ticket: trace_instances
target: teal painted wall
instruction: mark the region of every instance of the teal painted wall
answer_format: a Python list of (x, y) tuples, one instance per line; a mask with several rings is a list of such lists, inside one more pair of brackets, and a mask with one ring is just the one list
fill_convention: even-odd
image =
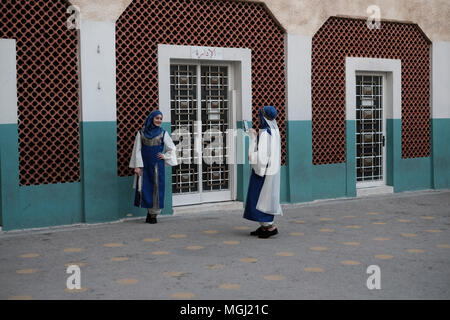
[(1, 222), (3, 230), (11, 230), (17, 228), (17, 216), (19, 213), (19, 194), (18, 190), (19, 184), (19, 173), (18, 134), (18, 128), (17, 124), (0, 124), (0, 185), (0, 206)]
[(357, 197), (356, 186), (356, 120), (347, 120), (346, 123), (346, 192), (346, 197)]
[(450, 119), (432, 119), (432, 133), (431, 137), (432, 143), (432, 160), (433, 170), (432, 175), (433, 187), (436, 189), (441, 189), (450, 188)]
[(82, 187), (79, 181), (74, 183), (64, 183), (19, 187), (19, 192), (20, 206), (18, 211), (13, 220), (12, 229), (32, 228), (74, 224), (84, 222), (83, 218), (82, 193)]
[(394, 186), (394, 192), (398, 192), (429, 189), (432, 188), (432, 164), (431, 157), (421, 158), (402, 158), (401, 145), (401, 119), (386, 119), (386, 134), (387, 148), (386, 152), (387, 162), (387, 184)]
[(118, 201), (117, 196), (118, 192), (117, 175), (117, 125), (115, 121), (109, 122), (80, 122), (80, 142), (81, 170), (82, 192), (84, 208), (84, 221), (88, 223), (96, 223), (116, 220), (119, 218), (118, 209)]
[(292, 203), (312, 201), (313, 199), (313, 191), (311, 185), (313, 179), (312, 150), (312, 125), (311, 121), (286, 121), (287, 135), (287, 172), (286, 181), (287, 185), (286, 196), (287, 201)]

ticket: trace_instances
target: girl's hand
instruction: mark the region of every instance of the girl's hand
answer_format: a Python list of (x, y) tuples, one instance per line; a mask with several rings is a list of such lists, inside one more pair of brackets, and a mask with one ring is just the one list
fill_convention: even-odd
[(163, 154), (162, 153), (158, 153), (157, 156), (159, 159), (164, 160), (165, 159)]
[(252, 140), (255, 139), (256, 139), (256, 132), (253, 128), (249, 128), (251, 129), (248, 129), (248, 134)]
[(134, 170), (137, 175), (138, 173), (138, 176), (142, 176), (142, 168), (135, 168)]

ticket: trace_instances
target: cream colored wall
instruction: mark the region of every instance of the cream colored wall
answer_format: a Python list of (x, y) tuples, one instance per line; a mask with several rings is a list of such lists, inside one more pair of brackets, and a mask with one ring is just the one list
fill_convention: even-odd
[[(281, 25), (291, 34), (312, 36), (329, 17), (339, 15), (362, 17), (367, 17), (366, 8), (371, 5), (378, 5), (381, 10), (381, 19), (389, 20), (407, 21), (417, 23), (429, 38), (433, 41), (450, 41), (450, 0), (264, 0), (259, 2), (264, 2)], [(132, 0), (70, 0), (80, 7), (83, 18), (89, 20), (104, 20), (115, 21), (126, 8)]]

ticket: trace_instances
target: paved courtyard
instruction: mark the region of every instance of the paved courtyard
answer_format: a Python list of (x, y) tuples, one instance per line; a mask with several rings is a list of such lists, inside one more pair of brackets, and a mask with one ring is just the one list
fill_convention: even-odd
[[(195, 300), (226, 299), (450, 299), (450, 190), (437, 191), (432, 190), (350, 199), (320, 201), (304, 204), (283, 206), (284, 216), (276, 219), (280, 234), (273, 238), (259, 239), (248, 235), (258, 224), (242, 219), (242, 210), (207, 211), (160, 217), (157, 225), (145, 224), (143, 218), (130, 218), (119, 222), (0, 233), (0, 299), (191, 299)], [(69, 265), (78, 265), (80, 269), (81, 290), (68, 290), (66, 284), (71, 274), (66, 272)], [(366, 271), (371, 264), (380, 267), (381, 289), (369, 290), (366, 284), (370, 275)]]

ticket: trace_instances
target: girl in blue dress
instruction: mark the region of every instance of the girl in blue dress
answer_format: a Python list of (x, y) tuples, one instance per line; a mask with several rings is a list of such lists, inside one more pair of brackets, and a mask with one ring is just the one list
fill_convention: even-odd
[[(164, 207), (165, 175), (165, 165), (173, 166), (177, 165), (176, 150), (175, 146), (171, 138), (167, 132), (161, 128), (163, 117), (161, 111), (153, 111), (146, 120), (143, 128), (139, 130), (136, 136), (129, 166), (135, 169), (135, 174), (134, 186), (136, 189), (134, 205), (141, 208), (147, 208), (147, 217), (146, 222), (152, 224), (157, 223), (156, 217)], [(166, 152), (163, 154), (164, 147)]]
[(281, 150), (279, 129), (276, 122), (277, 110), (271, 106), (266, 106), (259, 110), (260, 122), (259, 134), (256, 138), (256, 132), (252, 129), (249, 130), (250, 141), (249, 154), (249, 159), (252, 169), (244, 214), (244, 218), (250, 220), (260, 222), (260, 227), (249, 234), (263, 238), (267, 238), (277, 234), (278, 230), (274, 224), (274, 215), (282, 215), (282, 210), (280, 204), (280, 152)]

